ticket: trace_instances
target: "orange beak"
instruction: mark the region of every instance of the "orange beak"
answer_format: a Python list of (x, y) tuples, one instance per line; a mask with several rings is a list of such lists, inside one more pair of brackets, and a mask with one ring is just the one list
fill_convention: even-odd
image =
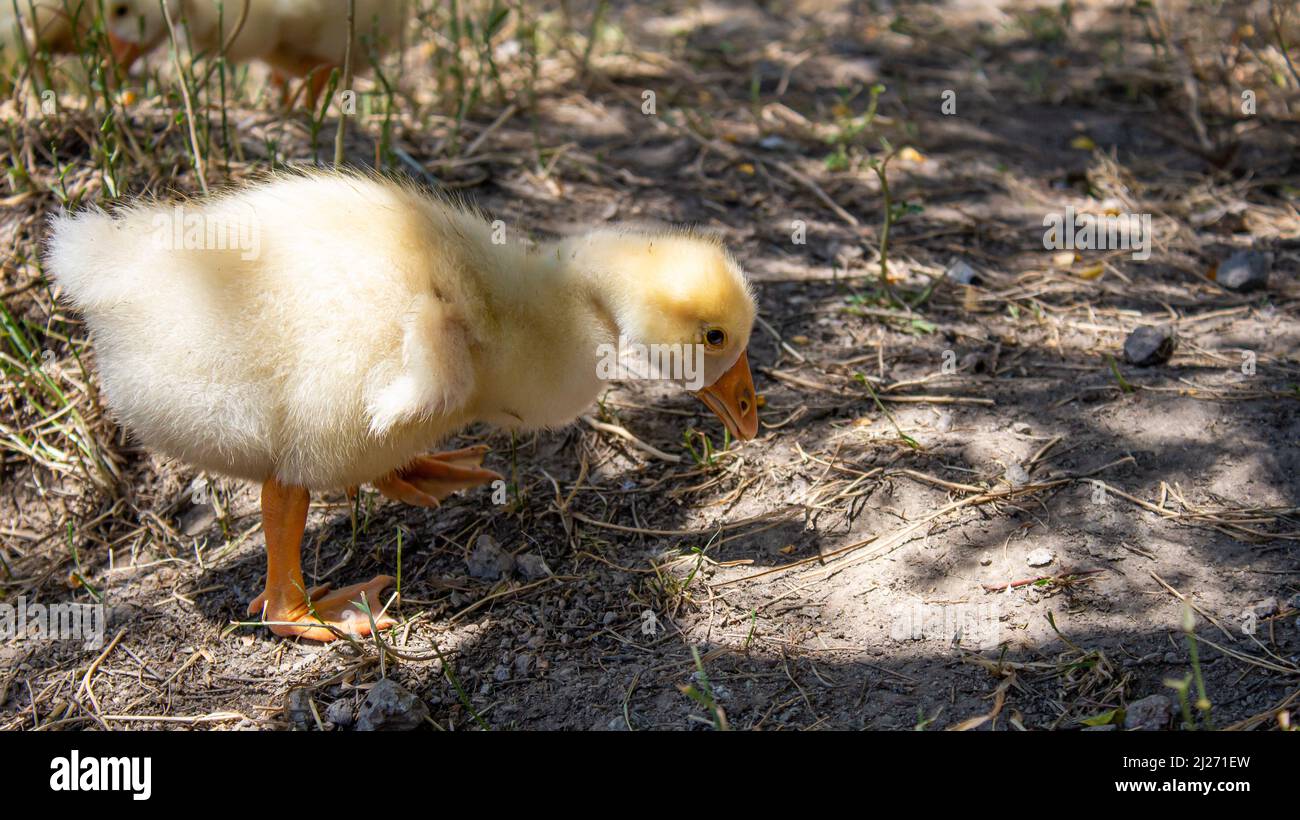
[(111, 32), (107, 32), (109, 43), (115, 60), (124, 72), (128, 71), (134, 63), (141, 55), (143, 50), (139, 44), (130, 42), (122, 39)]
[(724, 424), (734, 438), (741, 440), (753, 439), (758, 430), (757, 402), (746, 351), (742, 353), (730, 369), (717, 379), (715, 383), (695, 393), (709, 409), (713, 411)]

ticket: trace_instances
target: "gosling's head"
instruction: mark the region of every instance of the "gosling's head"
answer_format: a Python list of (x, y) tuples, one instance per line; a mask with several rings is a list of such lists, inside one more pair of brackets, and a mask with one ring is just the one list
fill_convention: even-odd
[(755, 300), (742, 269), (718, 240), (687, 233), (635, 233), (599, 232), (584, 238), (578, 251), (584, 266), (596, 273), (621, 334), (636, 345), (659, 346), (659, 352), (674, 351), (689, 358), (678, 380), (688, 387), (718, 416), (735, 438), (753, 439), (758, 427), (756, 398), (746, 350), (756, 313)]
[[(105, 28), (115, 59), (124, 70), (129, 68), (141, 55), (151, 50), (162, 42), (168, 32), (166, 18), (158, 0), (107, 0), (104, 5)], [(178, 22), (180, 0), (166, 0), (174, 22)]]

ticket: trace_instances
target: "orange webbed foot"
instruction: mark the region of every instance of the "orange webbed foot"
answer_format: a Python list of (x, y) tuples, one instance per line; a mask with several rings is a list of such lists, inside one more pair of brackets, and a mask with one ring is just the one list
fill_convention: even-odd
[(454, 492), (504, 479), (499, 473), (480, 467), (483, 458), (489, 450), (486, 446), (479, 445), (448, 452), (419, 457), (406, 467), (375, 483), (376, 488), (387, 498), (418, 506), (434, 507)]
[(312, 588), (304, 599), (300, 591), (298, 603), (290, 603), (293, 599), (285, 600), (283, 595), (274, 595), (269, 589), (249, 604), (249, 615), (260, 614), (274, 634), (290, 637), (301, 637), (324, 642), (336, 640), (339, 636), (334, 630), (357, 637), (369, 636), (372, 632), (371, 619), (357, 604), (364, 594), (365, 601), (374, 617), (375, 626), (381, 630), (396, 625), (397, 621), (386, 614), (381, 592), (395, 582), (391, 576), (380, 575), (368, 582), (351, 585), (331, 592), (331, 586), (327, 584)]

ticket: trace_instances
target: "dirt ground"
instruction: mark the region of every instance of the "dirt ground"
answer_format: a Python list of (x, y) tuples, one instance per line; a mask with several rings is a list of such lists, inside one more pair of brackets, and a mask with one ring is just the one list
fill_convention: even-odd
[[(721, 452), (722, 427), (693, 397), (656, 382), (619, 383), (590, 413), (656, 451), (581, 421), (564, 430), (517, 438), (476, 427), (447, 445), (490, 444), (489, 465), (511, 477), (506, 499), (482, 487), (431, 511), (395, 505), (367, 489), (355, 506), (343, 496), (314, 499), (303, 551), (309, 582), (358, 580), (401, 569), (401, 619), (383, 663), (375, 644), (289, 642), (240, 620), (265, 571), (256, 488), (149, 456), (115, 430), (93, 393), (93, 341), (43, 282), (36, 254), (44, 218), (59, 207), (57, 171), (90, 202), (102, 195), (92, 112), (69, 106), (56, 120), (10, 120), (9, 151), (30, 151), (31, 185), (10, 184), (4, 219), (6, 310), (46, 354), (40, 369), (72, 397), (81, 427), (39, 412), (11, 334), (4, 352), (0, 600), (103, 602), (109, 615), (104, 652), (67, 642), (11, 641), (0, 647), (0, 728), (262, 729), (346, 725), (378, 679), (390, 677), (428, 706), (427, 729), (1083, 729), (1087, 722), (1119, 728), (1131, 703), (1164, 694), (1183, 726), (1177, 683), (1187, 682), (1195, 726), (1276, 730), (1300, 701), (1300, 358), (1300, 83), (1276, 47), (1267, 3), (1159, 4), (1145, 12), (1122, 3), (952, 2), (612, 3), (583, 74), (581, 36), (542, 64), (533, 103), (485, 100), (459, 128), (450, 116), (405, 112), (392, 123), (397, 169), (455, 189), (512, 228), (547, 237), (601, 222), (695, 223), (723, 236), (753, 279), (761, 310), (748, 353), (764, 403), (759, 438)], [(314, 157), (307, 120), (250, 99), (229, 107), (245, 159), (209, 169), (219, 182)], [(1045, 250), (1043, 217), (1066, 209), (1152, 215), (1152, 253)], [(173, 98), (144, 90), (128, 124), (181, 157), (123, 171), (125, 191), (197, 190)], [(1138, 368), (1123, 359), (1124, 339), (1138, 325), (1172, 325), (1179, 341), (1168, 363)], [(1272, 254), (1267, 287), (1239, 293), (1218, 282), (1217, 266), (1240, 249)], [(541, 557), (551, 572), (472, 576), (470, 562), (485, 535), (509, 554)], [(433, 105), (418, 40), (404, 54), (405, 106)], [(348, 159), (373, 164), (382, 117), (375, 113), (351, 128)], [(889, 160), (888, 291), (880, 280), (886, 197), (871, 164)], [(511, 20), (498, 39), (507, 73), (517, 28)], [(89, 438), (110, 479), (76, 456)], [(963, 261), (977, 277), (969, 285), (944, 272)], [(332, 115), (316, 156), (329, 161)], [(860, 130), (878, 82), (879, 112)], [(1242, 114), (1242, 91), (1253, 91), (1255, 114)], [(1278, 29), (1300, 34), (1300, 12)]]

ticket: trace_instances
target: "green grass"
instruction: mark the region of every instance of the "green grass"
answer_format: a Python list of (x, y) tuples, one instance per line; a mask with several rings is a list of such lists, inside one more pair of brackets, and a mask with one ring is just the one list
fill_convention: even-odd
[(717, 702), (714, 691), (709, 679), (697, 647), (691, 646), (692, 655), (696, 669), (693, 683), (679, 687), (683, 694), (703, 707), (709, 715), (710, 723), (716, 731), (726, 731), (730, 729), (725, 712)]
[[(13, 452), (55, 474), (71, 475), (100, 490), (108, 490), (115, 484), (115, 467), (100, 440), (100, 431), (87, 421), (85, 412), (93, 402), (93, 396), (84, 391), (90, 380), (76, 346), (53, 326), (39, 326), (16, 317), (7, 304), (0, 302), (0, 374), (3, 378), (6, 401), (12, 405), (12, 413), (6, 413), (0, 421), (0, 449)], [(75, 383), (64, 374), (66, 359), (72, 359), (69, 368), (80, 377)], [(64, 357), (55, 351), (68, 351)]]

